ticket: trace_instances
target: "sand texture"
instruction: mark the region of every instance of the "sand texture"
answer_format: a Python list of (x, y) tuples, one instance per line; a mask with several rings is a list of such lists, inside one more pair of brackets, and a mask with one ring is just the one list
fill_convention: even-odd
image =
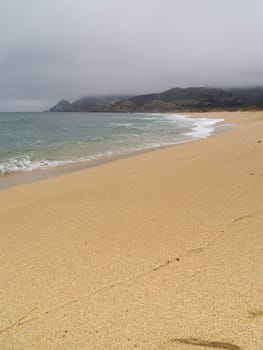
[(206, 349), (263, 350), (263, 112), (224, 112), (201, 114), (210, 117), (224, 117), (230, 123), (236, 123), (235, 127), (206, 139), (135, 156), (84, 170), (6, 189), (0, 191), (0, 350), (52, 349), (56, 350), (103, 349), (159, 349), (198, 350)]

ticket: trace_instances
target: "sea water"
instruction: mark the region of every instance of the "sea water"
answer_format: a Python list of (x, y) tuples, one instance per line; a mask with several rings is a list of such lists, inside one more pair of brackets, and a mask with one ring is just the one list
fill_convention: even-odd
[(99, 160), (104, 161), (138, 152), (162, 147), (207, 137), (213, 133), (217, 125), (222, 119), (193, 118), (187, 115), (138, 113), (0, 113), (0, 176), (16, 173), (52, 168), (68, 164), (79, 163), (93, 164)]

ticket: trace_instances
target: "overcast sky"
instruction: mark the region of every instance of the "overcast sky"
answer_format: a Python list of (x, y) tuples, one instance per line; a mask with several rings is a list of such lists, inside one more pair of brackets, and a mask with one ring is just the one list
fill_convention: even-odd
[(177, 86), (194, 86), (207, 85), (214, 86), (263, 85), (263, 19), (263, 0), (22, 0), (0, 0), (0, 110), (37, 110), (48, 109), (60, 99), (65, 98), (71, 101), (85, 95), (124, 94), (137, 94), (160, 91)]

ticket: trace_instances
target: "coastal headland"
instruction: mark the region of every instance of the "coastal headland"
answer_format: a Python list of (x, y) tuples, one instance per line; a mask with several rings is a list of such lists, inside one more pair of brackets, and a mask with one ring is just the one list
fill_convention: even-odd
[(228, 111), (251, 110), (263, 110), (263, 87), (223, 88), (205, 86), (207, 87), (195, 87), (181, 88), (177, 87), (158, 93), (152, 93), (143, 95), (129, 96), (116, 95), (108, 96), (83, 97), (71, 103), (66, 100), (60, 100), (54, 107), (50, 109), (50, 112), (138, 112), (143, 113), (148, 112), (152, 113), (155, 112), (159, 113), (168, 112), (191, 112)]
[(27, 349), (166, 349), (187, 350), (204, 349), (257, 350), (263, 349), (263, 242), (262, 238), (263, 216), (263, 112), (213, 112), (200, 114), (206, 117), (223, 118), (234, 127), (208, 138), (133, 156), (91, 168), (1, 190), (0, 225), (0, 349), (8, 350)]

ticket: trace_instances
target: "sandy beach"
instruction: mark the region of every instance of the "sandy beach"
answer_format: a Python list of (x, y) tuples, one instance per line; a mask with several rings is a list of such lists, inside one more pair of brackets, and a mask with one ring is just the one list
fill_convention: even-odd
[(263, 350), (263, 112), (213, 112), (200, 114), (207, 117), (223, 118), (234, 127), (205, 139), (134, 156), (91, 168), (1, 190), (0, 195), (0, 350), (55, 349), (169, 349), (188, 350), (201, 349)]

